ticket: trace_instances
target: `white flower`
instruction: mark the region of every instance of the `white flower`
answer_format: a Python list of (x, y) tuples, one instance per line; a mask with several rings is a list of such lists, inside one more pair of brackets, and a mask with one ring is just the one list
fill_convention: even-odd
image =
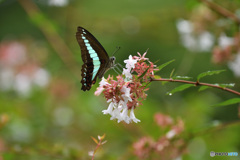
[(122, 107), (118, 104), (117, 105), (113, 110), (111, 115), (112, 117), (111, 116), (110, 120), (117, 119), (118, 121), (118, 123), (122, 121), (122, 118), (120, 114), (121, 114)]
[(93, 93), (97, 96), (98, 96), (102, 93), (104, 89), (103, 86), (98, 87), (97, 90)]
[(132, 101), (131, 95), (130, 92), (132, 90), (125, 85), (124, 85), (121, 90), (122, 94), (120, 98), (124, 100), (120, 100), (118, 103), (113, 101), (115, 100), (113, 99), (108, 100), (109, 106), (107, 110), (102, 110), (103, 114), (107, 114), (111, 115), (110, 121), (111, 120), (117, 119), (118, 123), (122, 121), (126, 122), (128, 124), (132, 121), (136, 123), (140, 122), (141, 121), (137, 119), (134, 114), (134, 108), (132, 108), (129, 116), (127, 103)]
[(41, 87), (45, 87), (49, 82), (49, 77), (50, 77), (48, 73), (45, 69), (40, 68), (38, 69), (37, 69), (33, 76), (33, 83)]
[(231, 69), (236, 77), (240, 77), (240, 51), (236, 56), (235, 60), (231, 62), (228, 63), (229, 68)]
[(100, 84), (98, 88), (97, 89), (94, 94), (97, 96), (98, 96), (103, 92), (104, 88), (103, 86), (109, 84), (105, 78), (103, 76), (102, 79), (99, 83)]
[(140, 122), (140, 120), (135, 117), (134, 113), (134, 109), (132, 108), (130, 112), (130, 117), (128, 114), (128, 110), (127, 103), (123, 101), (121, 101), (118, 103), (112, 102), (110, 103), (108, 109), (106, 110), (102, 110), (103, 114), (110, 114), (111, 116), (110, 120), (112, 120), (117, 119), (118, 123), (122, 121), (124, 121), (128, 124), (132, 121), (136, 123)]
[(203, 31), (197, 34), (195, 33), (194, 32), (193, 24), (189, 21), (185, 20), (179, 20), (177, 23), (177, 29), (180, 35), (181, 41), (184, 47), (191, 51), (196, 52), (203, 52), (210, 51), (214, 43), (214, 36), (210, 33), (206, 31)]
[(122, 120), (126, 122), (128, 125), (130, 123), (130, 119), (128, 115), (128, 109), (126, 106), (122, 111), (120, 115)]
[(193, 30), (193, 25), (190, 21), (181, 19), (177, 21), (177, 29), (179, 33), (183, 34), (187, 34), (192, 32)]
[(14, 79), (14, 71), (10, 68), (1, 68), (0, 73), (0, 89), (3, 90), (7, 90), (11, 89)]
[(123, 68), (123, 75), (125, 75), (126, 79), (126, 81), (132, 79), (132, 75), (130, 71), (132, 70)]
[(210, 51), (214, 43), (214, 38), (212, 34), (206, 31), (202, 32), (199, 36), (199, 41), (198, 39), (199, 45), (199, 51)]
[(132, 99), (130, 96), (130, 91), (131, 89), (124, 85), (121, 90), (121, 92), (125, 92), (124, 93), (122, 96), (124, 100), (124, 101), (126, 104), (129, 100), (131, 103)]
[(104, 77), (101, 78), (103, 79), (99, 82), (100, 86), (105, 86), (103, 85), (109, 84), (107, 81)]
[(113, 110), (114, 106), (114, 103), (112, 101), (109, 105), (108, 109), (106, 110), (101, 111), (104, 113), (102, 114), (108, 114), (112, 115)]
[(234, 40), (233, 38), (229, 37), (227, 37), (225, 33), (222, 33), (219, 38), (218, 41), (220, 47), (222, 48), (226, 48), (228, 46), (233, 44)]
[(28, 96), (30, 93), (32, 85), (32, 82), (30, 77), (24, 74), (20, 73), (16, 75), (15, 81), (13, 87), (14, 85), (14, 90), (18, 92), (20, 95), (24, 96)]
[(172, 129), (172, 131), (171, 129), (168, 133), (167, 131), (166, 137), (169, 139), (171, 139), (176, 135), (176, 131)]
[(128, 69), (135, 68), (135, 64), (137, 63), (137, 60), (134, 60), (132, 57), (132, 55), (129, 55), (129, 59), (128, 60), (124, 60), (124, 63), (126, 63), (126, 68)]
[(134, 112), (134, 108), (132, 108), (130, 114), (130, 120), (134, 121), (136, 123), (140, 122), (140, 120), (136, 118)]
[(55, 6), (60, 7), (66, 6), (68, 4), (68, 0), (49, 0), (48, 4), (51, 6)]

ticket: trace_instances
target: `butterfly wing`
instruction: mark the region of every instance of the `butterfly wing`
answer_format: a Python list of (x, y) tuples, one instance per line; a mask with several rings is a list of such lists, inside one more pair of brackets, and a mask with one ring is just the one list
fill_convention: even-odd
[(82, 69), (81, 68), (82, 74), (81, 73), (82, 79), (81, 81), (82, 85), (82, 89), (83, 91), (90, 90), (92, 85), (96, 82), (96, 79), (99, 73), (101, 73), (105, 70), (109, 60), (109, 56), (105, 50), (95, 37), (89, 32), (85, 29), (81, 27), (78, 27), (78, 32), (77, 30), (76, 37), (78, 42), (81, 50), (81, 54), (83, 62)]

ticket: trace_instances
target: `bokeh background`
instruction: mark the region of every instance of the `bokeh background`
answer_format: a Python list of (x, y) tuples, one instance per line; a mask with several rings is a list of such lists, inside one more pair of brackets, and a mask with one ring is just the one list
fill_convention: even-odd
[[(80, 83), (82, 63), (80, 49), (76, 40), (75, 35), (78, 26), (82, 26), (91, 32), (101, 43), (109, 54), (112, 54), (117, 46), (121, 47), (116, 56), (118, 62), (124, 65), (123, 60), (127, 59), (130, 54), (135, 56), (138, 52), (143, 53), (148, 49), (147, 57), (153, 62), (159, 60), (158, 65), (174, 59), (173, 63), (157, 74), (167, 79), (174, 68), (176, 75), (195, 77), (201, 72), (223, 69), (227, 71), (217, 75), (205, 78), (201, 81), (212, 83), (236, 83), (234, 90), (240, 90), (239, 75), (229, 67), (229, 63), (213, 64), (212, 51), (215, 45), (219, 45), (218, 39), (224, 31), (225, 37), (232, 37), (237, 30), (232, 21), (215, 13), (196, 0), (152, 0), (148, 1), (138, 0), (126, 0), (116, 1), (104, 0), (100, 1), (96, 0), (34, 0), (0, 0), (0, 108), (1, 120), (0, 141), (1, 159), (8, 160), (31, 160), (76, 159), (83, 160), (92, 159), (87, 153), (96, 147), (91, 138), (105, 133), (107, 142), (97, 153), (95, 159), (123, 160), (128, 159), (138, 159), (133, 150), (132, 144), (145, 135), (157, 140), (163, 132), (154, 122), (154, 114), (160, 112), (169, 115), (174, 118), (180, 117), (184, 121), (186, 133), (194, 134), (219, 124), (238, 120), (238, 105), (233, 105), (222, 107), (211, 107), (213, 105), (234, 97), (235, 95), (216, 89), (211, 89), (199, 92), (197, 88), (192, 88), (169, 96), (165, 94), (180, 84), (174, 83), (163, 85), (159, 82), (151, 83), (147, 98), (142, 106), (135, 110), (135, 116), (142, 121), (137, 124), (128, 124), (111, 121), (109, 115), (103, 115), (101, 111), (107, 108), (108, 104), (103, 97), (94, 96), (97, 84), (88, 92), (82, 92)], [(201, 135), (188, 139), (188, 153), (180, 156), (179, 159), (209, 159), (210, 151), (221, 152), (240, 152), (240, 146), (239, 125), (232, 125), (223, 129)], [(188, 41), (182, 37), (183, 33), (190, 33), (189, 21), (202, 23), (201, 29), (196, 36)], [(221, 0), (217, 2), (235, 13), (239, 13), (238, 8), (240, 4), (238, 0), (227, 1)], [(194, 44), (190, 43), (200, 37), (203, 30), (207, 32), (203, 44), (199, 41)], [(210, 23), (218, 20), (220, 21), (222, 26)], [(105, 77), (109, 74), (117, 75), (114, 71), (108, 71)], [(210, 17), (208, 22), (201, 19), (205, 16)]]

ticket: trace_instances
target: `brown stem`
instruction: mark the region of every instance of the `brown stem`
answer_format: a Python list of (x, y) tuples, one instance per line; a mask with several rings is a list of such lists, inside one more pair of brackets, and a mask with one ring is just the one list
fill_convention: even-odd
[(38, 7), (34, 3), (32, 0), (17, 0), (26, 12), (30, 18), (34, 23), (42, 32), (48, 41), (49, 43), (61, 59), (69, 70), (78, 78), (81, 78), (79, 77), (80, 75), (78, 69), (75, 67), (78, 66), (78, 65), (74, 59), (73, 55), (71, 51), (66, 44), (63, 39), (62, 39), (54, 28), (52, 23), (47, 18), (43, 17), (44, 15)]
[(94, 151), (92, 158), (92, 160), (94, 160), (94, 157), (96, 152), (101, 145), (102, 141), (102, 139), (100, 139)]
[(228, 88), (222, 87), (221, 86), (207, 83), (198, 82), (198, 81), (196, 82), (184, 80), (170, 79), (161, 78), (159, 79), (151, 79), (151, 81), (161, 81), (174, 82), (185, 83), (189, 84), (193, 84), (197, 86), (207, 86), (215, 88), (218, 88), (229, 92), (240, 96), (240, 92), (238, 92), (234, 90)]
[(210, 8), (220, 14), (225, 17), (227, 17), (233, 20), (234, 21), (239, 25), (240, 25), (240, 19), (233, 13), (217, 4), (212, 2), (208, 0), (199, 0), (199, 1), (204, 3)]

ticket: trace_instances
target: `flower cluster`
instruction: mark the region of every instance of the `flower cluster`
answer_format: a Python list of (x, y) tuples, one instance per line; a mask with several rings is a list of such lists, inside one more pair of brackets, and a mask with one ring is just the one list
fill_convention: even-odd
[[(116, 119), (118, 120), (118, 122), (124, 121), (127, 123), (133, 122), (137, 123), (141, 121), (136, 118), (134, 113), (134, 109), (140, 105), (142, 105), (142, 101), (147, 97), (146, 91), (149, 89), (145, 85), (149, 80), (149, 78), (154, 76), (155, 65), (146, 58), (145, 57), (146, 53), (145, 52), (142, 57), (138, 52), (139, 57), (137, 56), (132, 57), (130, 54), (129, 59), (125, 60), (126, 66), (123, 70), (122, 75), (118, 75), (116, 80), (110, 76), (106, 79), (102, 78), (100, 85), (95, 93), (97, 96), (103, 93), (109, 104), (108, 110), (103, 110), (103, 114), (111, 114), (111, 120)], [(132, 75), (136, 71), (137, 76)]]
[(186, 143), (180, 136), (184, 129), (184, 125), (183, 121), (179, 118), (175, 123), (174, 121), (170, 116), (159, 113), (156, 113), (154, 117), (156, 123), (163, 129), (167, 129), (164, 135), (162, 135), (159, 139), (155, 141), (150, 137), (143, 137), (139, 140), (133, 144), (134, 152), (135, 155), (141, 159), (150, 159), (148, 158), (154, 159), (156, 155), (156, 159), (160, 159), (159, 158), (167, 160), (179, 158), (180, 156), (186, 152)]
[[(190, 51), (194, 53), (203, 53), (212, 52), (212, 62), (216, 64), (228, 64), (229, 69), (233, 72), (236, 77), (240, 77), (240, 73), (239, 69), (240, 63), (239, 56), (240, 58), (240, 34), (239, 29), (233, 32), (229, 32), (228, 29), (232, 27), (234, 28), (233, 23), (229, 23), (229, 17), (222, 18), (216, 16), (213, 11), (204, 5), (200, 3), (198, 6), (193, 9), (191, 16), (189, 20), (183, 19), (178, 20), (176, 24), (177, 29), (179, 33), (182, 45)], [(214, 32), (212, 29), (214, 26)]]
[(1, 42), (0, 45), (0, 90), (3, 91), (7, 91), (12, 90), (19, 94), (21, 96), (28, 97), (33, 87), (36, 86), (40, 88), (43, 88), (47, 86), (49, 82), (49, 77), (50, 79), (49, 73), (45, 69), (40, 67), (37, 63), (30, 58), (29, 53), (28, 51), (30, 47), (28, 48), (27, 46), (20, 42), (16, 41), (11, 41), (7, 42)]

